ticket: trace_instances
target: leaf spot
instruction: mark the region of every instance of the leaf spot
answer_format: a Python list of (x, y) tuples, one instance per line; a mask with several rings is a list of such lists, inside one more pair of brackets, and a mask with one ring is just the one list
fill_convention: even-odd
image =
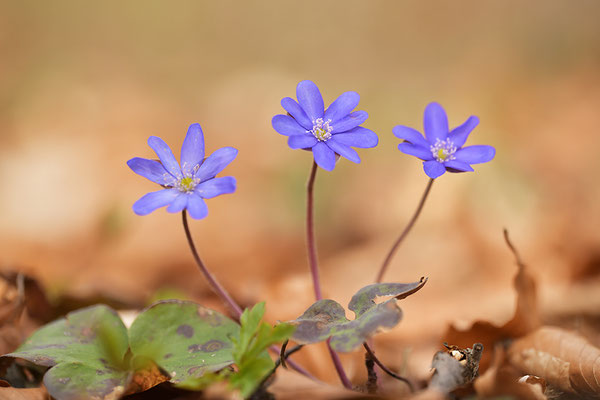
[(187, 338), (191, 338), (193, 336), (194, 332), (194, 330), (192, 326), (185, 324), (181, 324), (177, 329), (177, 334), (181, 335)]

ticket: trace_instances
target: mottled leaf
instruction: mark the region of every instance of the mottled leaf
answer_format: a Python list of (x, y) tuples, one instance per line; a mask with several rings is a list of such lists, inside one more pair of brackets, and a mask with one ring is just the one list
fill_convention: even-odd
[(324, 299), (318, 301), (312, 305), (297, 319), (289, 322), (291, 324), (296, 326), (296, 330), (291, 338), (301, 344), (308, 344), (323, 341), (328, 339), (336, 328), (346, 323), (350, 322), (345, 316), (345, 312), (342, 306), (333, 300), (328, 299)]
[(171, 300), (157, 303), (151, 306), (138, 316), (129, 330), (129, 338), (133, 355), (138, 357), (143, 356), (153, 361), (168, 374), (172, 383), (179, 383), (202, 376), (206, 372), (219, 370), (233, 363), (231, 338), (239, 338), (239, 325), (230, 319), (215, 311), (203, 307), (195, 303), (186, 301)]
[(39, 365), (52, 367), (44, 377), (44, 383), (51, 395), (57, 399), (66, 400), (88, 399), (95, 395), (100, 400), (123, 393), (128, 384), (131, 374), (126, 366), (125, 357), (128, 347), (127, 330), (115, 311), (106, 306), (96, 305), (69, 313), (66, 317), (53, 322), (36, 331), (21, 347), (5, 356), (22, 358)]
[(344, 310), (340, 305), (332, 300), (322, 300), (314, 304), (301, 317), (289, 323), (296, 326), (296, 330), (291, 338), (301, 344), (309, 344), (331, 339), (330, 343), (333, 349), (340, 352), (349, 352), (354, 350), (375, 333), (392, 328), (399, 323), (402, 313), (394, 298), (373, 307), (351, 322), (338, 313)]
[(411, 283), (379, 283), (369, 285), (359, 290), (352, 298), (348, 306), (350, 310), (354, 311), (356, 317), (358, 317), (371, 308), (376, 305), (374, 299), (379, 296), (394, 296), (395, 299), (399, 300), (405, 298), (421, 289), (427, 281), (427, 278), (421, 278), (420, 281)]
[(131, 373), (127, 371), (106, 368), (102, 370), (95, 367), (78, 362), (68, 362), (66, 363), (61, 363), (50, 369), (44, 376), (44, 384), (51, 395), (57, 399), (66, 400), (105, 399), (118, 399), (125, 393)]
[[(330, 299), (319, 300), (306, 310), (304, 314), (289, 323), (297, 327), (291, 338), (302, 345), (324, 341), (331, 338), (330, 344), (334, 350), (341, 352), (349, 352), (354, 350), (370, 337), (379, 332), (390, 329), (399, 323), (403, 313), (397, 305), (397, 299), (402, 299), (419, 290), (428, 280), (423, 278), (418, 282), (406, 284), (393, 283), (375, 284), (364, 287), (354, 295), (349, 305), (350, 310), (354, 311), (356, 316), (355, 320), (351, 321), (346, 318), (344, 308), (338, 303)], [(377, 305), (374, 300), (377, 296), (393, 296), (395, 297)]]

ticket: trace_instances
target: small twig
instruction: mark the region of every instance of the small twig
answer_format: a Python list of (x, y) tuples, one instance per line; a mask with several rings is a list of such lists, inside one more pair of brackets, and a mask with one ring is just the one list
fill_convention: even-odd
[(365, 364), (367, 371), (368, 376), (366, 385), (368, 393), (372, 394), (376, 393), (377, 389), (377, 382), (378, 378), (377, 374), (375, 370), (375, 364), (373, 359), (367, 351), (365, 354)]
[(414, 393), (414, 388), (412, 384), (408, 379), (401, 376), (395, 373), (385, 366), (375, 355), (371, 349), (365, 341), (363, 345), (367, 353), (378, 366), (385, 372), (392, 377), (405, 383), (409, 386), (410, 391)]

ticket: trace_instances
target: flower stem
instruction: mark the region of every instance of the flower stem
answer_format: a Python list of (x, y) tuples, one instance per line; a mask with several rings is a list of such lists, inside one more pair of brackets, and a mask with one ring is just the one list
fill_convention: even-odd
[(229, 294), (225, 289), (208, 270), (202, 261), (197, 251), (189, 229), (186, 210), (182, 210), (182, 219), (185, 232), (190, 249), (199, 268), (213, 289), (218, 295), (231, 309), (234, 313), (238, 321), (242, 313), (242, 309)]
[[(306, 228), (307, 244), (309, 263), (313, 282), (313, 286), (316, 300), (318, 301), (322, 299), (322, 295), (319, 276), (316, 245), (314, 231), (314, 201), (313, 197), (314, 185), (318, 165), (313, 160), (313, 163), (307, 185), (307, 211)], [(352, 385), (345, 372), (338, 354), (332, 348), (327, 340), (327, 346), (336, 370), (343, 385), (348, 389), (352, 389)]]
[(422, 210), (431, 188), (434, 181), (434, 179), (430, 179), (422, 196), (418, 206), (416, 210), (411, 219), (393, 245), (386, 257), (378, 273), (376, 280), (377, 283), (381, 283), (384, 275), (390, 263), (392, 258), (400, 245), (408, 234), (414, 225)]
[(314, 232), (313, 192), (317, 169), (318, 167), (314, 160), (307, 185), (307, 216), (306, 225), (307, 245), (309, 262), (315, 295), (317, 301), (322, 299), (322, 294), (320, 284), (318, 267), (317, 254)]
[(335, 367), (337, 373), (343, 385), (346, 389), (352, 390), (352, 384), (346, 374), (338, 354), (332, 349), (328, 339), (327, 343), (327, 347)]
[[(233, 299), (224, 288), (208, 270), (199, 256), (189, 229), (186, 210), (182, 210), (182, 220), (187, 240), (195, 260), (199, 268), (213, 289), (226, 304), (231, 308), (235, 315), (236, 321), (239, 321), (242, 311), (241, 307)], [(313, 380), (317, 379), (299, 365), (291, 360), (288, 360), (289, 365), (298, 372)], [(279, 353), (279, 348), (275, 346), (271, 346), (269, 349), (276, 353)]]

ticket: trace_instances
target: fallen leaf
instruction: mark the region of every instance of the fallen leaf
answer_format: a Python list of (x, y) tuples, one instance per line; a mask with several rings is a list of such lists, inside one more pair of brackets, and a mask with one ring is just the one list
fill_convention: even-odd
[(9, 387), (0, 387), (0, 399), (5, 400), (46, 400), (51, 399), (44, 388), (21, 389)]
[(508, 356), (510, 363), (526, 374), (536, 375), (544, 379), (550, 384), (566, 392), (576, 393), (585, 396), (600, 396), (600, 349), (592, 345), (580, 336), (556, 327), (542, 327), (534, 332), (515, 341), (508, 350)]
[(504, 348), (499, 344), (494, 350), (493, 364), (488, 368), (486, 372), (475, 381), (473, 386), (478, 396), (485, 398), (491, 398), (505, 396), (511, 396), (519, 399), (528, 400), (544, 400), (548, 398), (544, 395), (544, 386), (537, 384), (520, 383), (519, 379), (521, 375), (514, 367), (507, 363)]
[[(506, 242), (515, 257), (518, 270), (513, 282), (517, 295), (517, 302), (513, 318), (503, 325), (498, 326), (486, 321), (475, 321), (468, 330), (459, 330), (451, 324), (443, 336), (443, 340), (463, 347), (467, 347), (474, 342), (481, 342), (485, 348), (494, 348), (496, 343), (523, 336), (538, 328), (541, 324), (538, 310), (536, 285), (534, 277), (530, 274), (517, 251), (509, 239), (508, 232), (504, 229), (504, 234)], [(485, 352), (480, 363), (480, 371), (485, 371), (491, 363), (493, 352)]]

